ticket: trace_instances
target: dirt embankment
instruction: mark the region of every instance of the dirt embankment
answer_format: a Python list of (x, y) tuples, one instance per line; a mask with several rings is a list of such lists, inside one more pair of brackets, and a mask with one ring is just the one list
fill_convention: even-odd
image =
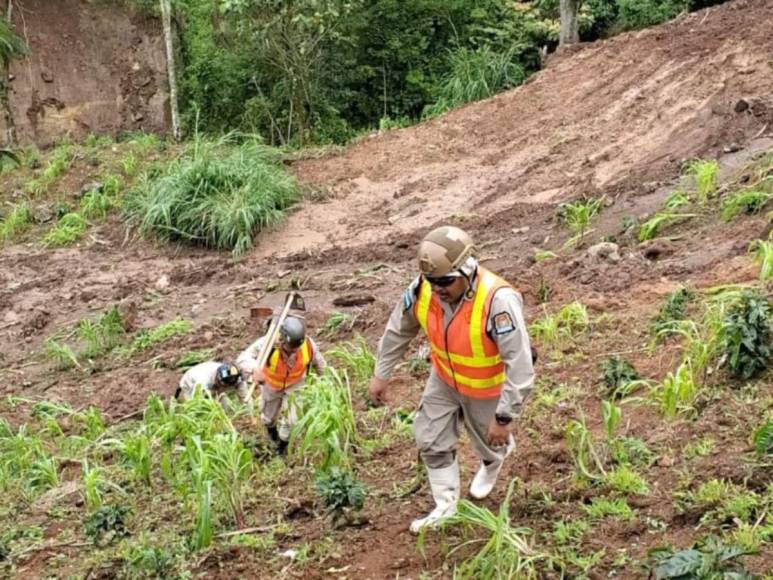
[(261, 255), (267, 255), (280, 246), (288, 251), (315, 250), (335, 244), (349, 246), (381, 239), (387, 234), (411, 232), (453, 215), (488, 215), (520, 203), (537, 204), (585, 195), (641, 191), (642, 184), (674, 176), (684, 158), (714, 155), (730, 143), (739, 142), (773, 127), (773, 37), (770, 33), (773, 5), (765, 0), (742, 0), (684, 16), (663, 26), (627, 34), (582, 47), (578, 52), (553, 57), (546, 68), (523, 86), (486, 101), (472, 104), (421, 126), (366, 138), (339, 155), (297, 163), (298, 177), (327, 191), (333, 197), (323, 210), (311, 203), (294, 215), (280, 233), (266, 238)]
[(167, 100), (164, 50), (160, 25), (153, 20), (134, 16), (123, 7), (106, 4), (94, 4), (78, 0), (26, 0), (14, 4), (14, 22), (17, 32), (30, 47), (30, 55), (12, 64), (11, 101), (20, 140), (24, 143), (47, 144), (64, 135), (82, 137), (90, 133), (114, 133), (124, 130), (165, 131), (167, 124), (165, 109)]

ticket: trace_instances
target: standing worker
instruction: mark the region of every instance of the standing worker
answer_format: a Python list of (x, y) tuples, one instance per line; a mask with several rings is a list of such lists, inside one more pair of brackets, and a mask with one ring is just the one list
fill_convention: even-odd
[(411, 523), (410, 532), (417, 533), (426, 526), (434, 526), (455, 513), (460, 494), (459, 466), (456, 452), (459, 436), (459, 423), (463, 420), (481, 464), (471, 484), (470, 493), (476, 499), (486, 498), (493, 489), (505, 458), (514, 448), (513, 423), (520, 415), (534, 382), (532, 354), (522, 311), (522, 297), (506, 281), (482, 267), (472, 255), (473, 241), (467, 233), (457, 227), (445, 226), (431, 231), (419, 245), (418, 259), (421, 275), (412, 282), (393, 311), (380, 342), (375, 375), (368, 388), (373, 404), (385, 403), (389, 377), (420, 328), (426, 333), (431, 351), (432, 369), (421, 399), (414, 423), (414, 433), (419, 452), (426, 466), (432, 493), (436, 506), (430, 514)]
[(326, 365), (325, 361), (315, 342), (306, 336), (305, 323), (299, 318), (291, 316), (286, 318), (279, 329), (278, 343), (269, 355), (266, 364), (263, 369), (258, 368), (258, 358), (266, 340), (265, 336), (260, 338), (238, 356), (237, 365), (243, 375), (252, 377), (255, 385), (260, 385), (261, 393), (260, 409), (262, 422), (266, 426), (270, 437), (277, 446), (277, 451), (281, 456), (286, 451), (292, 427), (297, 420), (297, 409), (290, 401), (290, 395), (303, 387), (310, 366), (314, 367), (317, 374), (322, 374)]

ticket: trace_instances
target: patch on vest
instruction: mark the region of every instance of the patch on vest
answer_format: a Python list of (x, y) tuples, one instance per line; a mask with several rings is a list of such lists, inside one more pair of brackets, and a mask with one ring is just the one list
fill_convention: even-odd
[(515, 325), (509, 313), (504, 312), (494, 315), (494, 330), (496, 335), (502, 335), (506, 334), (515, 330)]

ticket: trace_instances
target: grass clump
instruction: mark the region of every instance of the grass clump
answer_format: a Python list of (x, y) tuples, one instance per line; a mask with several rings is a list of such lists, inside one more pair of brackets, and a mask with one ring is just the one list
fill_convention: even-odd
[(53, 338), (48, 338), (44, 344), (47, 357), (53, 362), (56, 370), (67, 370), (80, 366), (76, 355), (69, 346), (60, 342)]
[(47, 233), (43, 239), (43, 245), (46, 247), (63, 247), (71, 245), (81, 238), (87, 227), (87, 222), (79, 213), (68, 213), (61, 218), (54, 228)]
[(722, 205), (721, 218), (725, 221), (729, 222), (742, 213), (749, 215), (758, 214), (762, 212), (765, 207), (773, 198), (773, 194), (761, 191), (744, 191), (725, 198)]
[(659, 212), (640, 226), (638, 240), (642, 242), (654, 239), (662, 228), (696, 217), (697, 214), (687, 213), (676, 213), (668, 212)]
[(590, 504), (584, 505), (581, 507), (589, 517), (594, 520), (599, 520), (610, 517), (626, 520), (631, 520), (634, 516), (634, 512), (623, 498), (612, 499), (601, 497), (592, 499)]
[(695, 160), (688, 163), (686, 167), (686, 173), (693, 177), (699, 202), (703, 204), (707, 203), (708, 199), (716, 190), (718, 185), (719, 169), (719, 163), (715, 160)]
[(96, 320), (83, 319), (78, 323), (77, 334), (80, 339), (86, 343), (86, 348), (83, 353), (87, 357), (91, 358), (103, 355), (117, 347), (122, 341), (126, 331), (123, 318), (117, 306), (113, 306)]
[(640, 376), (632, 364), (626, 360), (618, 356), (612, 356), (603, 361), (601, 365), (602, 377), (606, 392), (610, 397), (617, 398), (627, 391), (626, 387), (635, 381), (639, 380)]
[(581, 302), (574, 302), (562, 307), (557, 313), (549, 314), (545, 310), (545, 315), (531, 324), (528, 330), (531, 336), (548, 346), (560, 346), (565, 340), (570, 339), (586, 330), (590, 323), (586, 307)]
[(193, 324), (189, 321), (182, 319), (176, 319), (159, 326), (154, 329), (147, 329), (143, 330), (137, 335), (129, 346), (126, 354), (132, 354), (139, 351), (147, 350), (158, 344), (165, 342), (169, 339), (189, 333), (193, 328)]
[(237, 257), (251, 246), (255, 235), (263, 229), (279, 222), (286, 211), (298, 198), (298, 189), (295, 181), (280, 165), (275, 151), (265, 146), (256, 138), (246, 138), (240, 141), (234, 133), (217, 139), (197, 138), (187, 153), (172, 163), (160, 176), (146, 179), (126, 200), (126, 215), (130, 221), (137, 224), (143, 234), (154, 234), (167, 240), (178, 240), (217, 248), (230, 249)]
[(28, 229), (33, 220), (28, 204), (22, 203), (13, 206), (9, 213), (0, 220), (0, 243), (3, 242), (13, 240)]
[(603, 206), (603, 199), (585, 199), (574, 202), (561, 204), (558, 209), (559, 218), (566, 224), (575, 235), (567, 244), (582, 243), (584, 237), (593, 218), (599, 214)]
[(756, 263), (760, 264), (760, 271), (759, 278), (761, 282), (765, 283), (773, 279), (773, 241), (755, 240), (749, 247), (749, 252), (753, 257)]
[(335, 361), (344, 367), (350, 379), (357, 385), (365, 384), (373, 375), (376, 361), (375, 356), (362, 336), (358, 336), (354, 341), (343, 343), (327, 351), (326, 354), (332, 361)]
[(752, 440), (756, 453), (761, 456), (768, 456), (773, 455), (773, 419), (768, 419), (756, 428), (752, 436)]
[(629, 494), (648, 495), (650, 490), (645, 480), (639, 474), (632, 470), (627, 466), (620, 466), (609, 472), (605, 479), (605, 483), (614, 490), (627, 495)]

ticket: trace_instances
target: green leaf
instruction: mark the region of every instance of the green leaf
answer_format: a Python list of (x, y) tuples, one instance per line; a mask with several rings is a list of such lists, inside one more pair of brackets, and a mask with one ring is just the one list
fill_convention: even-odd
[(700, 569), (704, 562), (704, 555), (700, 552), (696, 550), (686, 550), (677, 553), (661, 563), (656, 567), (655, 572), (656, 580), (678, 578), (696, 571)]

